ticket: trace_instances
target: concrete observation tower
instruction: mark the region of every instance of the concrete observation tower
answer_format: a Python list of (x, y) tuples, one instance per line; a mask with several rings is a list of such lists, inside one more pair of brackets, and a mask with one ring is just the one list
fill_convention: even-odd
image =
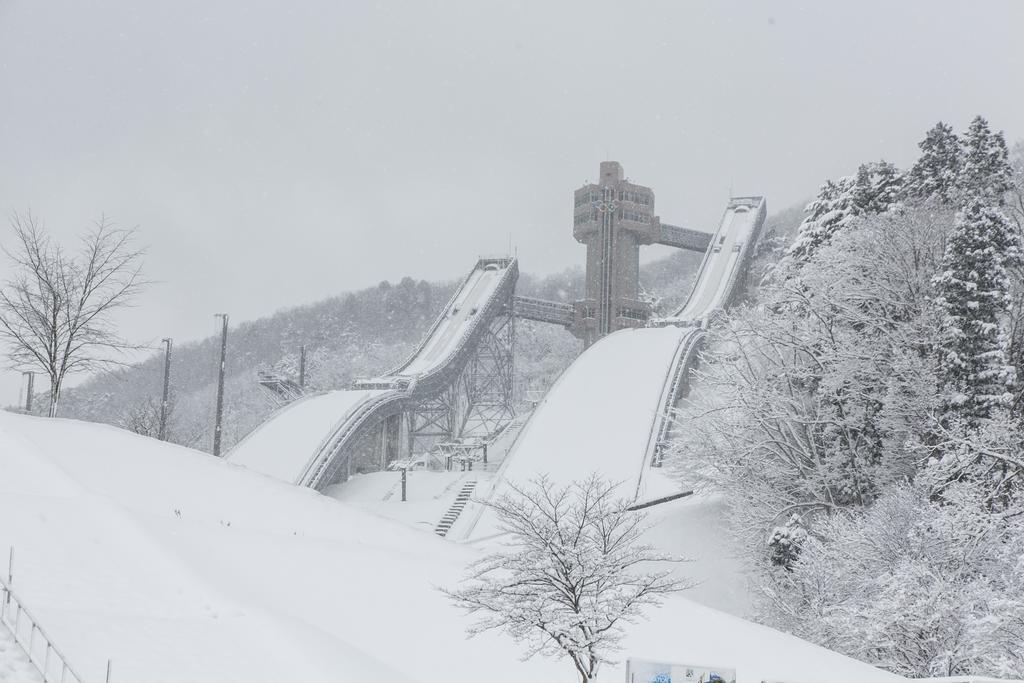
[(708, 233), (663, 223), (655, 213), (654, 192), (648, 187), (635, 184), (626, 179), (621, 164), (615, 161), (601, 162), (598, 182), (580, 187), (574, 194), (573, 233), (576, 240), (587, 246), (585, 298), (574, 303), (570, 331), (589, 345), (607, 334), (623, 328), (644, 326), (651, 315), (650, 304), (640, 299), (639, 284), (639, 249), (641, 245), (661, 244), (704, 253), (707, 249), (712, 236)]

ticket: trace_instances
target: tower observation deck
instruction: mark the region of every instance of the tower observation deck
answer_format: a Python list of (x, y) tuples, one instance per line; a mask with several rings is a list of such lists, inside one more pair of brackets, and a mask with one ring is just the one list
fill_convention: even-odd
[(570, 330), (588, 345), (600, 338), (619, 329), (644, 326), (651, 315), (651, 305), (639, 297), (639, 249), (640, 245), (661, 244), (701, 252), (707, 251), (712, 236), (708, 233), (663, 223), (654, 212), (654, 193), (650, 188), (632, 183), (625, 178), (622, 166), (616, 161), (601, 162), (598, 183), (584, 186), (574, 192), (573, 231), (575, 239), (587, 246), (585, 298), (574, 303)]

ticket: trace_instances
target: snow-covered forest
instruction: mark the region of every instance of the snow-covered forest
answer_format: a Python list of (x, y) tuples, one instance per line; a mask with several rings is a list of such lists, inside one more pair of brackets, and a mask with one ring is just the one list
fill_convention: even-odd
[[(346, 388), (356, 380), (384, 372), (408, 356), (452, 294), (456, 282), (431, 283), (406, 277), (397, 283), (381, 282), (378, 286), (283, 311), (267, 318), (241, 323), (230, 330), (224, 435), (227, 447), (242, 438), (270, 415), (275, 406), (257, 384), (257, 372), (270, 369), (294, 378), (298, 376), (300, 347), (307, 346), (306, 385), (313, 391)], [(64, 393), (62, 412), (63, 416), (121, 426), (154, 437), (158, 428), (164, 355), (158, 352), (135, 366), (111, 369)], [(168, 420), (169, 441), (208, 451), (211, 443), (220, 338), (213, 336), (204, 340), (180, 344), (173, 349), (171, 414)], [(580, 344), (563, 330), (526, 320), (517, 322), (516, 384), (519, 401), (527, 391), (543, 392), (581, 350)], [(669, 311), (686, 296), (699, 263), (699, 254), (681, 251), (643, 266), (642, 284), (657, 300), (657, 310)], [(583, 272), (578, 268), (545, 277), (522, 275), (516, 293), (557, 301), (572, 301), (582, 288)]]
[(823, 184), (791, 243), (777, 243), (749, 300), (714, 325), (691, 400), (681, 406), (669, 466), (682, 482), (699, 482), (725, 494), (734, 532), (742, 538), (760, 621), (891, 671), (913, 677), (978, 674), (1024, 677), (1024, 260), (1024, 144), (1008, 150), (1004, 137), (979, 116), (961, 134), (940, 122), (924, 135), (916, 163), (903, 170), (883, 161), (865, 163), (851, 175)]

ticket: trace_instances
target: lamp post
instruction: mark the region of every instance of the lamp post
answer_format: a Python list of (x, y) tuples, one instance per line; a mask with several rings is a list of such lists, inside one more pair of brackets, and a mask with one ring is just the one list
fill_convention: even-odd
[(162, 441), (166, 440), (167, 413), (168, 409), (171, 356), (173, 340), (170, 338), (165, 338), (161, 341), (165, 344), (165, 358), (162, 399), (161, 406), (158, 439)]
[(213, 448), (213, 455), (219, 458), (221, 449), (222, 421), (223, 413), (224, 385), (226, 361), (226, 349), (228, 326), (228, 313), (221, 313), (214, 316), (222, 319), (221, 349), (218, 376), (218, 387), (217, 391), (215, 425)]
[(32, 406), (34, 389), (34, 371), (26, 371), (21, 374), (28, 376), (25, 406), (25, 412), (30, 414), (32, 410)]

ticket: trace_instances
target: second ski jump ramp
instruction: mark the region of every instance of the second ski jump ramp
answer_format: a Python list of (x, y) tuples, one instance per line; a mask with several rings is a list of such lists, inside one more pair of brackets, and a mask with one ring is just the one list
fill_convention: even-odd
[[(659, 322), (657, 327), (620, 330), (602, 339), (585, 351), (561, 376), (531, 416), (490, 489), (479, 494), (484, 501), (507, 492), (509, 483), (523, 485), (542, 474), (557, 485), (566, 485), (595, 471), (622, 486), (622, 494), (638, 500), (665, 492), (646, 492), (645, 472), (655, 463), (656, 454), (672, 422), (667, 413), (683, 393), (688, 375), (697, 356), (709, 319), (733, 300), (766, 214), (766, 204), (761, 196), (731, 199), (701, 265), (695, 287), (686, 304), (671, 318)], [(495, 519), (479, 501), (466, 510), (448, 535), (456, 539), (483, 539), (498, 533)]]
[[(700, 329), (672, 327), (628, 329), (607, 336), (590, 347), (565, 371), (533, 413), (507, 457), (498, 478), (483, 497), (488, 499), (508, 492), (510, 481), (522, 486), (542, 474), (558, 485), (564, 485), (597, 472), (609, 480), (623, 483), (632, 497), (649, 463), (649, 446), (660, 425), (666, 384), (681, 345), (688, 339), (702, 333)], [(454, 538), (484, 538), (499, 532), (485, 506), (473, 503), (448, 535)]]

